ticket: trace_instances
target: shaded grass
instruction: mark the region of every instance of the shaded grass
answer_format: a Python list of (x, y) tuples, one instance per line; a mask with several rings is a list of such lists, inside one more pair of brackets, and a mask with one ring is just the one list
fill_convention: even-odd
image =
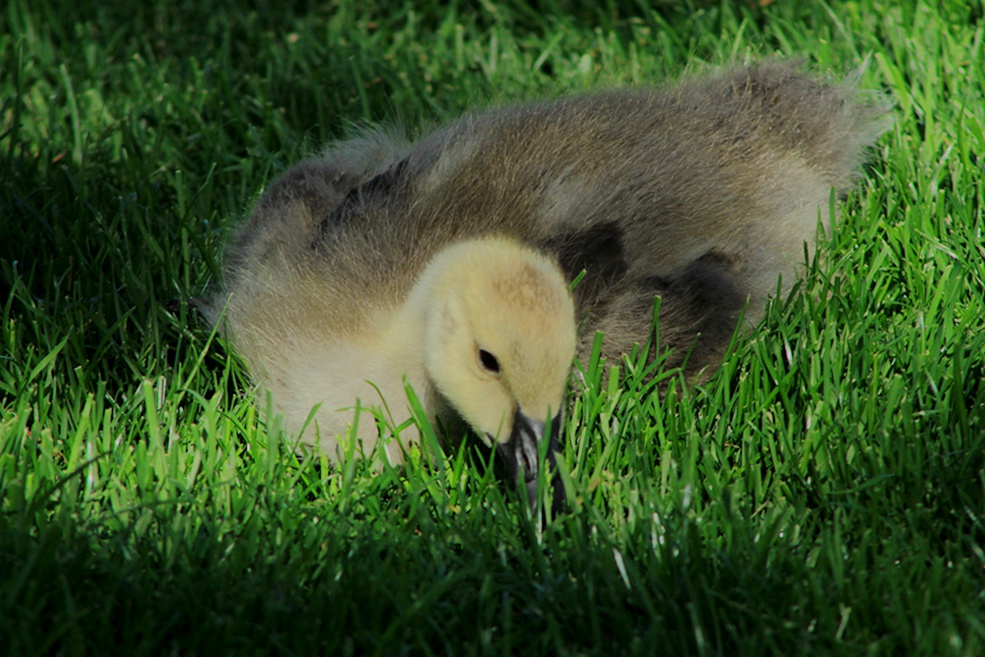
[[(983, 456), (985, 257), (982, 214), (985, 118), (982, 5), (956, 2), (771, 4), (513, 2), (480, 4), (147, 2), (140, 5), (12, 1), (0, 16), (0, 321), (0, 642), (6, 654), (315, 653), (364, 654), (883, 654), (976, 655), (985, 650), (985, 482)], [(572, 512), (540, 528), (468, 444), (434, 462), (419, 454), (400, 470), (355, 460), (335, 472), (319, 457), (294, 458), (276, 427), (264, 427), (243, 368), (201, 324), (189, 302), (215, 277), (222, 238), (268, 179), (360, 121), (399, 121), (417, 131), (473, 106), (619, 84), (645, 84), (716, 64), (775, 53), (806, 56), (818, 70), (848, 71), (871, 55), (861, 86), (889, 93), (897, 105), (897, 123), (881, 141), (861, 187), (843, 206), (839, 225), (792, 295), (774, 303), (758, 330), (736, 341), (716, 377), (697, 389), (674, 384), (661, 402), (638, 359), (580, 368), (565, 438)]]

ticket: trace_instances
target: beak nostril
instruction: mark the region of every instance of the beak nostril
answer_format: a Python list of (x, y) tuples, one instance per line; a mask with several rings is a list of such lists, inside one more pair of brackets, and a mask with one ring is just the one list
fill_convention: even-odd
[(504, 446), (504, 455), (510, 470), (511, 477), (516, 481), (523, 481), (529, 486), (536, 483), (539, 470), (539, 446), (545, 435), (545, 423), (532, 420), (518, 410), (515, 415), (512, 433), (510, 439)]
[(537, 445), (535, 441), (525, 441), (522, 445), (521, 452), (523, 463), (524, 478), (526, 482), (536, 481), (538, 469), (538, 460)]

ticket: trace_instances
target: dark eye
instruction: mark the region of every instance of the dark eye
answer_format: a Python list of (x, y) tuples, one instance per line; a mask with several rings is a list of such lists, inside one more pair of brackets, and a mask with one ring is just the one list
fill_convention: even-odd
[(494, 355), (485, 349), (479, 349), (478, 353), (480, 362), (483, 368), (487, 371), (493, 373), (500, 373), (500, 364)]

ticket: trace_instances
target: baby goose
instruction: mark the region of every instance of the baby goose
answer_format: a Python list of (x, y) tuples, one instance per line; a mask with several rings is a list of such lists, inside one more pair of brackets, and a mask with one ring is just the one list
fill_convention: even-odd
[[(588, 356), (596, 331), (604, 332), (603, 355), (615, 359), (650, 336), (654, 298), (660, 295), (660, 347), (692, 378), (716, 363), (743, 313), (749, 325), (759, 321), (768, 295), (791, 284), (806, 246), (812, 247), (819, 219), (828, 226), (831, 188), (843, 195), (851, 185), (866, 148), (885, 127), (886, 108), (876, 100), (861, 100), (852, 84), (831, 85), (800, 73), (794, 64), (772, 63), (740, 68), (659, 91), (613, 91), (497, 109), (460, 119), (413, 144), (381, 133), (367, 134), (289, 170), (266, 192), (227, 250), (223, 291), (212, 306), (261, 386), (270, 390), (287, 430), (336, 459), (356, 405), (386, 408), (397, 425), (408, 417), (404, 384), (418, 392), (429, 414), (446, 422), (461, 420), (505, 457), (510, 475), (526, 482), (532, 498), (536, 483), (538, 445), (557, 432), (572, 358)], [(379, 429), (363, 415), (357, 429), (365, 448), (375, 444)], [(400, 461), (400, 445), (389, 445), (388, 457)], [(572, 295), (567, 285), (585, 271)]]

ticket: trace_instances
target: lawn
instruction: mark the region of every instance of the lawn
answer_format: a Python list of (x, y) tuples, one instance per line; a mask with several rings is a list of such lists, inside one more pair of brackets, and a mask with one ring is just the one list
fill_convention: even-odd
[[(985, 3), (941, 0), (818, 2), (578, 1), (446, 3), (187, 0), (10, 0), (0, 12), (0, 649), (3, 655), (401, 655), (983, 655), (985, 644)], [(641, 358), (579, 366), (563, 438), (572, 511), (541, 526), (488, 466), (488, 457), (467, 445), (435, 461), (420, 453), (399, 470), (368, 459), (335, 470), (321, 457), (295, 458), (235, 354), (200, 321), (193, 302), (219, 274), (221, 246), (271, 177), (366, 121), (404, 125), (413, 135), (474, 107), (619, 85), (648, 86), (732, 62), (769, 56), (801, 57), (815, 70), (843, 76), (868, 61), (859, 85), (892, 98), (896, 123), (878, 142), (857, 191), (842, 203), (840, 221), (790, 296), (775, 300), (757, 330), (736, 339), (719, 372), (701, 386), (686, 386), (670, 371), (656, 372), (670, 390), (662, 400)]]

